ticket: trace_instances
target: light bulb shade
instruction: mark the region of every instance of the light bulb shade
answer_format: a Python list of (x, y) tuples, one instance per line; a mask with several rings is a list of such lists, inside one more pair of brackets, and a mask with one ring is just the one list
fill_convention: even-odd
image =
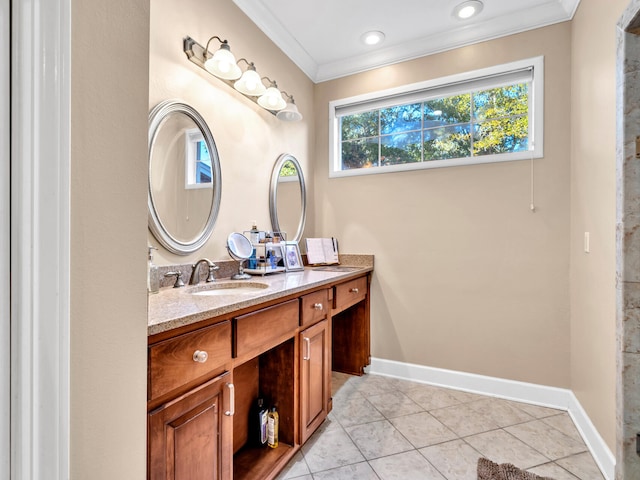
[(266, 89), (255, 69), (249, 68), (241, 75), (243, 76), (234, 83), (234, 88), (241, 93), (251, 96), (259, 96), (265, 93)]
[(284, 109), (286, 107), (286, 103), (282, 97), (281, 93), (276, 87), (270, 87), (266, 89), (264, 94), (258, 98), (258, 104), (262, 107), (268, 110), (277, 111)]
[(288, 102), (285, 108), (277, 112), (276, 116), (279, 120), (286, 121), (299, 121), (303, 118), (297, 107), (295, 103)]
[(218, 77), (227, 80), (234, 80), (240, 78), (242, 73), (240, 67), (236, 64), (236, 60), (234, 56), (231, 52), (228, 44), (223, 43), (217, 51), (213, 55), (205, 61), (205, 67), (209, 72)]

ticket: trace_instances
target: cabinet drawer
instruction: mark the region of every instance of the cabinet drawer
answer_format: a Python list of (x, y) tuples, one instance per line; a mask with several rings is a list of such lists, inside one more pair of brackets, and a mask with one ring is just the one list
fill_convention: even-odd
[(313, 324), (327, 317), (330, 307), (328, 297), (328, 289), (305, 295), (301, 297), (301, 304), (300, 325), (305, 326)]
[[(149, 385), (148, 394), (150, 399), (156, 398), (172, 390), (188, 383), (220, 367), (231, 359), (231, 321), (225, 321), (206, 328), (185, 334), (151, 346), (149, 350)], [(197, 351), (201, 352), (199, 359), (194, 359), (194, 355)]]
[(251, 352), (256, 355), (262, 352), (266, 351), (282, 342), (289, 336), (293, 336), (298, 325), (299, 317), (299, 307), (298, 300), (296, 299), (235, 318), (235, 349), (234, 356), (239, 357)]
[(335, 287), (334, 304), (334, 310), (339, 311), (343, 310), (357, 303), (365, 298), (367, 293), (367, 277), (361, 277), (356, 279), (340, 284)]

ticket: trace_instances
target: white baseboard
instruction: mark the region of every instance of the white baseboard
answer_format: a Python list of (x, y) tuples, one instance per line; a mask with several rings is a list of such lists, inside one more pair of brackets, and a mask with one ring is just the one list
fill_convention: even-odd
[(615, 472), (615, 457), (600, 435), (577, 399), (571, 390), (480, 375), (376, 358), (372, 358), (368, 373), (376, 374), (475, 393), (547, 407), (560, 409), (568, 412), (599, 467), (607, 480), (614, 480)]

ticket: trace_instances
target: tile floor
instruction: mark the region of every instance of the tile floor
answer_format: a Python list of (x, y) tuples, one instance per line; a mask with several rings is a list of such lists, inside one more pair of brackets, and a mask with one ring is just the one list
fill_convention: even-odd
[(375, 375), (356, 377), (333, 373), (333, 410), (329, 417), (279, 476), (277, 480), (351, 480), (415, 480), (476, 480), (477, 457), (484, 456), (498, 463), (508, 462), (539, 475), (559, 480), (604, 480), (567, 412)]

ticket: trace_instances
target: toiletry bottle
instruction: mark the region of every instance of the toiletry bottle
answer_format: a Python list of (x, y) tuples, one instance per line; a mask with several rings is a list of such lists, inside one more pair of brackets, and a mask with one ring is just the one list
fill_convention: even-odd
[(278, 445), (278, 437), (279, 419), (279, 415), (275, 406), (274, 405), (268, 415), (267, 434), (267, 443), (270, 448), (276, 448)]
[(259, 441), (260, 445), (265, 445), (267, 441), (268, 410), (263, 404), (263, 400), (259, 398), (258, 403), (258, 410), (259, 432)]
[(249, 238), (252, 245), (258, 244), (260, 240), (260, 233), (257, 227), (257, 225), (255, 219), (252, 223), (252, 225), (251, 229), (249, 233)]
[(159, 275), (157, 266), (153, 262), (153, 251), (158, 249), (149, 245), (148, 250), (148, 260), (147, 281), (148, 293), (157, 293), (159, 290)]

